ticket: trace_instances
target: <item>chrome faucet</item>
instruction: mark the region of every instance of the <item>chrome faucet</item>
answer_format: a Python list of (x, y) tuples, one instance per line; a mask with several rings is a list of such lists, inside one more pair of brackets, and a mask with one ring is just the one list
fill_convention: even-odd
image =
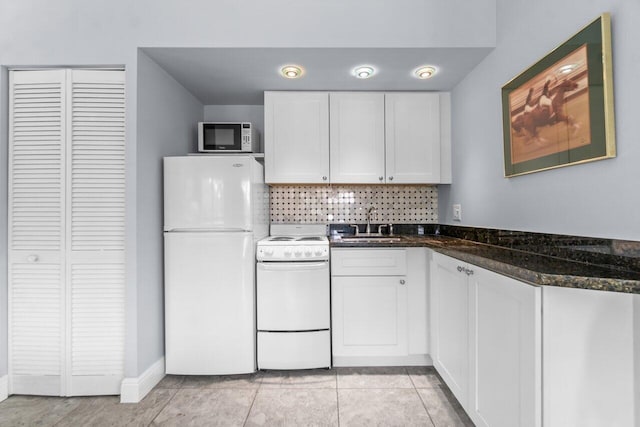
[(370, 225), (372, 214), (373, 214), (377, 215), (377, 211), (375, 207), (373, 206), (372, 206), (368, 209), (367, 213), (367, 217), (366, 234), (371, 234), (371, 225)]

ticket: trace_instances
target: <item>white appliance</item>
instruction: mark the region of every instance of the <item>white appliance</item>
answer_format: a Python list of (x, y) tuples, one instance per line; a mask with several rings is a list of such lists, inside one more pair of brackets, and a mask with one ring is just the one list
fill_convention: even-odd
[(164, 158), (164, 230), (165, 252), (165, 349), (166, 373), (211, 375), (248, 373), (256, 371), (255, 288), (254, 258), (256, 241), (268, 234), (268, 190), (264, 182), (263, 166), (250, 156), (189, 156)]
[(259, 140), (257, 130), (250, 122), (198, 122), (198, 152), (237, 152), (248, 153), (257, 152)]
[(326, 225), (312, 225), (271, 225), (271, 236), (258, 242), (257, 251), (257, 338), (258, 344), (257, 355), (258, 369), (303, 369), (331, 367), (329, 245), (326, 235)]

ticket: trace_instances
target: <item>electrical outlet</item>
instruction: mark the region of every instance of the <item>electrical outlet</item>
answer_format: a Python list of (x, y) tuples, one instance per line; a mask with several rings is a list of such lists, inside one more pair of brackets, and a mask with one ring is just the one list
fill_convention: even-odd
[(453, 207), (453, 220), (460, 221), (462, 220), (462, 211), (461, 204), (454, 204)]

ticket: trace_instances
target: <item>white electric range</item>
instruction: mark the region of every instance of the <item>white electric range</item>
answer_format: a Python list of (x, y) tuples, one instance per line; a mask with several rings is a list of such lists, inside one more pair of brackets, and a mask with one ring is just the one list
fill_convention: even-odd
[(258, 369), (305, 369), (331, 367), (329, 245), (324, 224), (297, 225), (271, 225), (271, 235), (257, 243), (257, 280), (256, 285), (257, 307), (257, 359)]

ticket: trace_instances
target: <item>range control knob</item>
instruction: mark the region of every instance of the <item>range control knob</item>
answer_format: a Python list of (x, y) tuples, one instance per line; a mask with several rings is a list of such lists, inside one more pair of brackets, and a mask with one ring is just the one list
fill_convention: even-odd
[(315, 256), (321, 256), (323, 254), (323, 250), (319, 249), (320, 250), (317, 250), (314, 252)]
[(291, 257), (292, 253), (291, 250), (284, 250), (284, 256), (287, 257)]
[(300, 250), (296, 250), (294, 253), (295, 256), (298, 257), (302, 256), (302, 251)]

